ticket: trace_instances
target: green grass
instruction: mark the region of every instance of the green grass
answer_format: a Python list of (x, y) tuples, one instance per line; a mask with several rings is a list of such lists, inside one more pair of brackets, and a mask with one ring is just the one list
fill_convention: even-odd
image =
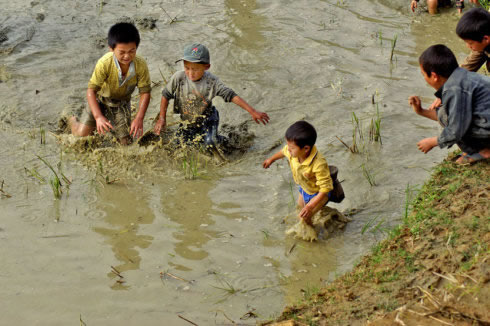
[(479, 0), (480, 5), (485, 9), (488, 10), (490, 9), (490, 1), (488, 0)]
[(361, 166), (362, 171), (363, 175), (366, 179), (371, 187), (375, 186), (377, 185), (375, 179), (375, 177), (372, 171), (371, 171), (366, 167), (364, 163)]
[(186, 155), (182, 160), (181, 165), (181, 169), (184, 175), (185, 179), (195, 179), (199, 177), (200, 177), (201, 173), (199, 170), (200, 160), (200, 153), (198, 152), (188, 152)]

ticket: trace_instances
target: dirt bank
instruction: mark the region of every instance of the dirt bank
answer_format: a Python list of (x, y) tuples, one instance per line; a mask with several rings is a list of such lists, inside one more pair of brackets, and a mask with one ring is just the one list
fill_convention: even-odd
[(401, 225), (390, 232), (389, 238), (374, 247), (371, 254), (363, 258), (352, 271), (330, 283), (327, 287), (313, 293), (305, 290), (300, 304), (287, 307), (277, 321), (264, 323), (264, 325), (464, 325), (490, 325), (490, 254), (489, 250), (490, 234), (490, 162), (483, 162), (470, 166), (456, 166), (449, 158), (435, 168), (432, 176), (409, 207)]

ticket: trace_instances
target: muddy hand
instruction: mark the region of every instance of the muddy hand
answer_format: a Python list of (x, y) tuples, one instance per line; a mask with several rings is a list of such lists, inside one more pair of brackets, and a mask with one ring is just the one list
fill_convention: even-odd
[(427, 109), (432, 111), (435, 110), (439, 107), (440, 107), (442, 102), (440, 98), (436, 98), (429, 108)]
[(104, 134), (112, 129), (113, 129), (113, 127), (109, 120), (102, 116), (102, 117), (97, 118), (96, 121), (97, 132), (100, 134), (104, 135)]
[(271, 159), (267, 159), (263, 162), (262, 166), (263, 164), (263, 168), (265, 168), (266, 169), (270, 167), (273, 162)]
[(166, 124), (166, 121), (161, 119), (159, 119), (156, 123), (154, 127), (154, 134), (159, 135), (160, 135), (161, 131), (165, 128)]
[(414, 0), (412, 0), (411, 3), (410, 7), (411, 7), (412, 12), (414, 12), (418, 5), (416, 1)]
[(409, 99), (409, 105), (412, 106), (413, 109), (415, 113), (420, 114), (422, 111), (423, 110), (421, 106), (421, 101), (419, 97), (417, 96), (410, 96)]
[(261, 112), (257, 111), (252, 114), (252, 116), (253, 120), (258, 124), (260, 124), (261, 121), (265, 126), (269, 121), (270, 119), (266, 112)]
[(143, 131), (143, 120), (138, 118), (135, 118), (131, 124), (130, 133), (131, 136), (135, 138), (138, 138), (142, 135)]

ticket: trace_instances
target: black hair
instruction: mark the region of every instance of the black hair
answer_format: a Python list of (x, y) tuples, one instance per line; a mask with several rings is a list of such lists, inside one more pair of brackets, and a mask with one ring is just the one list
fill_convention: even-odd
[(108, 44), (111, 49), (114, 49), (118, 43), (125, 43), (125, 44), (133, 42), (137, 45), (135, 46), (138, 47), (140, 42), (140, 37), (139, 33), (137, 29), (133, 24), (125, 22), (121, 22), (114, 25), (109, 29), (108, 36)]
[(490, 35), (490, 13), (482, 8), (472, 8), (463, 15), (459, 21), (456, 28), (456, 32), (459, 37), (465, 40), (471, 40), (481, 42), (486, 35)]
[(432, 72), (445, 78), (449, 78), (449, 77), (456, 68), (458, 68), (458, 63), (456, 58), (451, 50), (446, 46), (441, 44), (437, 44), (429, 47), (420, 55), (419, 59), (419, 63), (427, 75), (430, 76)]
[(294, 141), (298, 147), (303, 148), (308, 145), (308, 146), (313, 147), (315, 143), (317, 138), (317, 134), (315, 129), (312, 125), (305, 121), (297, 121), (289, 127), (286, 131), (285, 136), (286, 140), (290, 141)]

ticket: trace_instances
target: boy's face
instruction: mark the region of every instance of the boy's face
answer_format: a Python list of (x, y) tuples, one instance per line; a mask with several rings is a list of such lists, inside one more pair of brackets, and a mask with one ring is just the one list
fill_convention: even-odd
[(301, 148), (293, 141), (287, 140), (288, 150), (291, 156), (294, 157), (301, 159), (305, 159), (309, 155), (311, 147), (307, 145), (302, 148)]
[(432, 71), (431, 75), (428, 75), (423, 68), (421, 64), (420, 66), (420, 69), (423, 76), (425, 80), (429, 85), (437, 90), (441, 87), (439, 86), (438, 82), (438, 75), (433, 72)]
[(473, 40), (465, 39), (466, 46), (472, 50), (473, 51), (481, 52), (485, 50), (490, 44), (490, 36), (486, 35), (487, 36), (484, 36), (481, 42), (478, 42)]
[(115, 47), (110, 49), (115, 55), (120, 65), (127, 66), (133, 61), (136, 55), (137, 47), (135, 42), (132, 42), (128, 43), (117, 43)]
[(191, 80), (195, 82), (200, 80), (204, 74), (206, 70), (210, 69), (210, 64), (205, 64), (189, 62), (190, 61), (184, 61), (184, 70), (187, 77)]

